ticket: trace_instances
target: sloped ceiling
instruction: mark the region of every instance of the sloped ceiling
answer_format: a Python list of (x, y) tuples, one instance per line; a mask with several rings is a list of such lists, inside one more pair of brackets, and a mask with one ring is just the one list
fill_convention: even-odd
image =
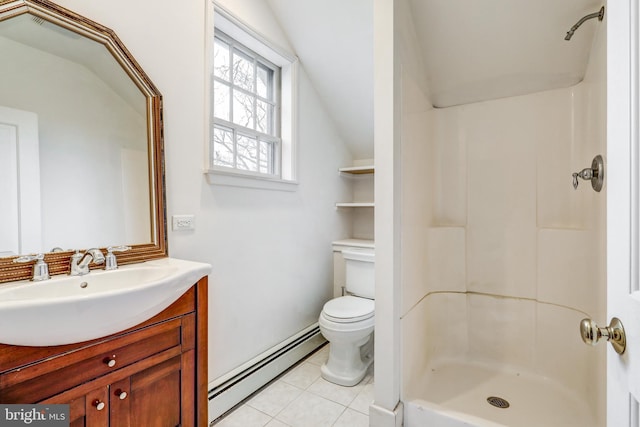
[(348, 144), (355, 159), (373, 159), (373, 2), (369, 0), (267, 0), (288, 37), (304, 68), (335, 123), (340, 133)]
[(23, 14), (4, 20), (0, 26), (0, 36), (40, 51), (45, 55), (53, 55), (61, 59), (65, 59), (79, 67), (84, 67), (101, 80), (143, 117), (146, 115), (146, 100), (144, 95), (105, 46), (86, 37), (82, 37), (76, 33), (44, 19), (35, 19), (31, 14)]
[(596, 26), (601, 25), (596, 18), (585, 22), (575, 33), (570, 41), (563, 40), (567, 31), (583, 16), (599, 10), (604, 0), (409, 0), (416, 29), (425, 61), (431, 101), (437, 108), (529, 93), (574, 85), (583, 79)]
[[(404, 0), (409, 2), (416, 31), (420, 45), (418, 55), (422, 55), (425, 64), (428, 95), (435, 107), (443, 107), (523, 94), (573, 85), (581, 81), (584, 76), (596, 27), (603, 24), (594, 19), (586, 22), (576, 32), (571, 41), (564, 40), (567, 31), (583, 16), (597, 11), (605, 0)], [(373, 158), (373, 0), (267, 0), (294, 48), (325, 105), (357, 159)]]

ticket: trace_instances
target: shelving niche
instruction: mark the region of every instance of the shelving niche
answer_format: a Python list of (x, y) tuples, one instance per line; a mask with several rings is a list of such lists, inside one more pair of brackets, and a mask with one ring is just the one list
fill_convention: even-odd
[(374, 167), (373, 165), (366, 165), (362, 166), (356, 166), (344, 167), (339, 169), (339, 172), (349, 174), (359, 175), (362, 174), (372, 174), (375, 172)]
[(344, 290), (345, 282), (345, 265), (342, 250), (348, 248), (374, 248), (374, 179), (375, 169), (372, 161), (361, 161), (360, 164), (339, 168), (340, 176), (347, 180), (351, 190), (352, 200), (336, 202), (336, 207), (345, 211), (345, 215), (349, 215), (351, 223), (351, 236), (333, 242), (334, 266), (334, 297), (340, 296)]
[(339, 168), (339, 172), (341, 176), (346, 177), (352, 180), (352, 187), (353, 201), (337, 202), (335, 207), (342, 208), (371, 208), (375, 207), (373, 199), (374, 195), (373, 188), (373, 177), (375, 170), (373, 165), (362, 165), (358, 166), (352, 166)]
[(374, 235), (374, 179), (375, 169), (373, 165), (373, 160), (356, 162), (354, 166), (348, 166), (339, 168), (339, 174), (347, 181), (351, 191), (351, 199), (337, 202), (336, 208), (348, 210), (348, 214), (352, 222), (351, 234), (344, 239), (354, 239), (368, 241), (373, 245)]

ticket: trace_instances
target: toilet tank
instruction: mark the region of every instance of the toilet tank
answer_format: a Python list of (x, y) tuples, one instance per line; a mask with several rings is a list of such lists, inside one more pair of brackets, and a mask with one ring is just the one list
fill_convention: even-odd
[(347, 292), (357, 296), (374, 299), (375, 295), (375, 253), (373, 249), (359, 248), (342, 249), (342, 252), (345, 262), (346, 281), (345, 283)]

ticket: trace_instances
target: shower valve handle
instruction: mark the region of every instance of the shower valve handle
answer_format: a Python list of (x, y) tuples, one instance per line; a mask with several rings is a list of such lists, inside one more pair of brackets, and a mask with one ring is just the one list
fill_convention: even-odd
[(591, 319), (585, 318), (580, 323), (580, 330), (582, 339), (586, 344), (594, 346), (603, 338), (604, 338), (611, 343), (615, 351), (619, 354), (623, 354), (626, 348), (626, 335), (620, 319), (613, 317), (608, 327), (601, 328)]

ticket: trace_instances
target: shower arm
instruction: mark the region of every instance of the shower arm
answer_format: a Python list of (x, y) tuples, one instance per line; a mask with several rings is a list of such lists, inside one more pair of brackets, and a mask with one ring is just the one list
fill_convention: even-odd
[(585, 16), (580, 19), (567, 33), (565, 40), (570, 40), (576, 30), (586, 21), (597, 17), (599, 21), (603, 21), (605, 9), (603, 5), (599, 11)]

